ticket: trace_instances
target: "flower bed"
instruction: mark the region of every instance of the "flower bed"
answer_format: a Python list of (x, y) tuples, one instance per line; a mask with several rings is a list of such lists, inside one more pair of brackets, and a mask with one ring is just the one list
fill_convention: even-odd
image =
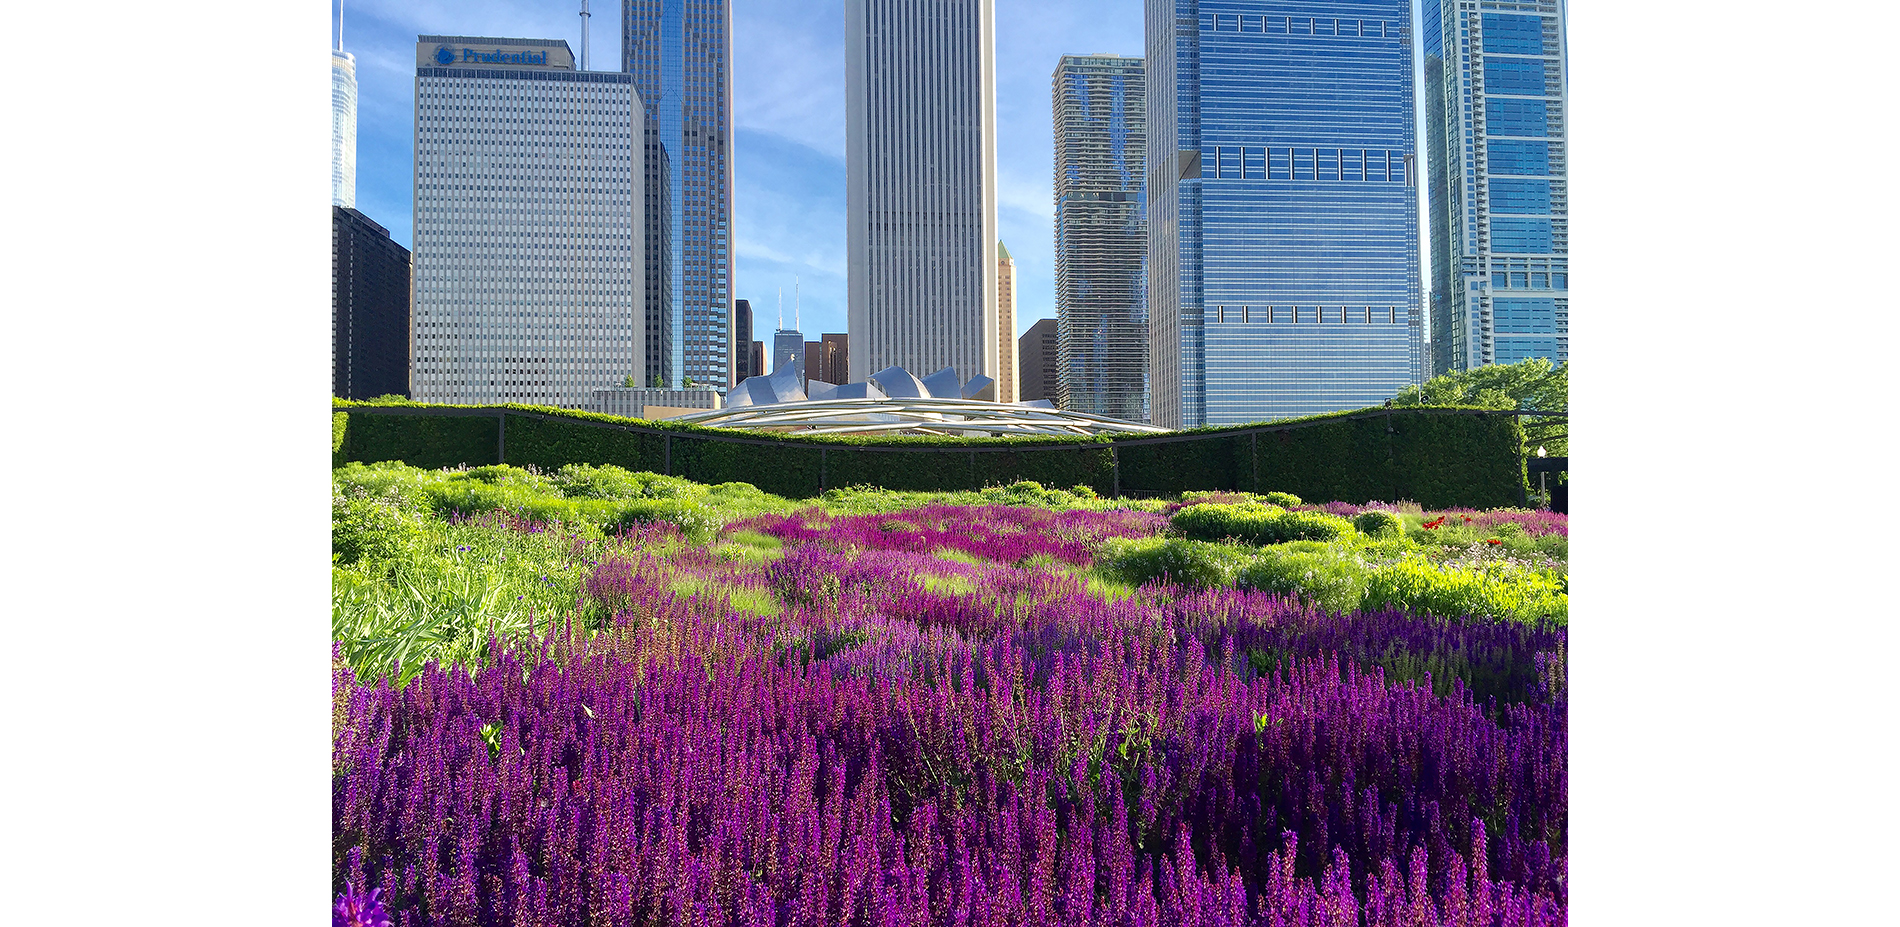
[[(1118, 582), (1101, 560), (1118, 545), (1165, 542), (1166, 515), (1079, 497), (1018, 506), (910, 500), (876, 513), (858, 496), (804, 509), (728, 490), (749, 512), (704, 503), (705, 536), (665, 521), (552, 523), (505, 510), (445, 517), (398, 497), (379, 523), (353, 483), (338, 489), (354, 561), (337, 567), (352, 595), (366, 602), (425, 570), (486, 576), (500, 610), (514, 588), (539, 588), (530, 621), (493, 622), (478, 648), (467, 643), (482, 605), (455, 614), (456, 633), (418, 631), (405, 654), (391, 660), (377, 624), (338, 625), (333, 756), (333, 873), (342, 925), (387, 912), (392, 924), (1026, 924), (1561, 925), (1567, 905), (1566, 629), (1558, 622), (1469, 619), (1398, 608), (1334, 611), (1295, 596), (1214, 584), (1202, 590)], [(409, 615), (422, 630), (441, 609)]]

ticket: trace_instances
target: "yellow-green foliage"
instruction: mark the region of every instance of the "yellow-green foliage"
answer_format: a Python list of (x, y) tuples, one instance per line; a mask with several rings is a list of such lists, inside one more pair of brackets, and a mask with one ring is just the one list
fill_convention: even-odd
[(426, 471), (396, 463), (352, 464), (333, 470), (333, 482), (341, 493), (402, 498), (440, 516), (503, 512), (536, 521), (586, 524), (612, 531), (647, 522), (672, 522), (694, 540), (705, 541), (724, 524), (768, 512), (790, 513), (793, 504), (743, 483), (726, 483), (708, 487), (675, 477), (625, 470), (615, 466), (568, 465), (551, 474), (501, 464), (466, 469)]
[(1502, 619), (1567, 621), (1567, 576), (1501, 563), (1473, 565), (1438, 564), (1415, 555), (1378, 566), (1369, 573), (1362, 608), (1393, 607), (1451, 617), (1475, 616)]

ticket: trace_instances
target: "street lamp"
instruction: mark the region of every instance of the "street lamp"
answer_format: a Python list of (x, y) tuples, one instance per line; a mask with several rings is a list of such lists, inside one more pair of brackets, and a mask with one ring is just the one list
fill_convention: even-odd
[[(1547, 510), (1550, 506), (1550, 502), (1547, 489), (1547, 470), (1540, 469), (1539, 473), (1540, 479), (1540, 494)], [(1545, 447), (1540, 445), (1536, 451), (1537, 456), (1541, 459), (1546, 456), (1546, 451)]]

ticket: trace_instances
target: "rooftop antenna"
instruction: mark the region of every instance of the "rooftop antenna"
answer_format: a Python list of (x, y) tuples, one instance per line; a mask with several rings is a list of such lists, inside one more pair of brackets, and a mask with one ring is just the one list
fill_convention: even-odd
[(777, 291), (778, 319), (777, 330), (783, 331), (782, 300), (782, 286)]
[(591, 15), (589, 8), (589, 0), (582, 0), (580, 16), (582, 20), (582, 43), (580, 70), (588, 70), (589, 50), (589, 39)]
[(337, 13), (336, 50), (341, 51), (342, 49), (341, 37), (343, 24), (344, 0), (338, 0)]
[(795, 274), (795, 330), (802, 331), (801, 304), (799, 298), (799, 279)]

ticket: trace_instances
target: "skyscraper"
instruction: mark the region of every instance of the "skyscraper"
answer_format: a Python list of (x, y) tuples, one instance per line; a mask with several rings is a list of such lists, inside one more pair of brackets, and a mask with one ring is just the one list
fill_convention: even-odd
[(848, 367), (848, 336), (844, 333), (824, 333), (819, 341), (805, 341), (803, 374), (807, 383), (814, 381), (836, 385), (844, 385), (849, 382)]
[(417, 48), (414, 208), (414, 399), (462, 403), (513, 401), (581, 408), (592, 402), (592, 390), (622, 385), (628, 375), (643, 383), (643, 243), (640, 235), (642, 106), (628, 74), (578, 71), (564, 40), (421, 36)]
[(1432, 368), (1437, 373), (1540, 357), (1563, 363), (1568, 357), (1567, 245), (1567, 97), (1564, 5), (1556, 0), (1462, 3), (1423, 0), (1422, 17), (1432, 252)]
[(354, 56), (339, 49), (332, 50), (332, 206), (353, 208), (355, 204), (356, 178), (356, 138), (358, 93)]
[(1016, 263), (1006, 247), (998, 241), (997, 298), (998, 365), (996, 376), (996, 402), (1014, 402), (1016, 393), (1017, 363), (1016, 355), (1015, 314), (1017, 290), (1016, 283)]
[(801, 332), (795, 328), (787, 329), (780, 327), (774, 334), (771, 372), (775, 373), (787, 365), (794, 371), (794, 376), (802, 385), (806, 377), (806, 343)]
[(1146, 0), (1151, 421), (1169, 427), (1238, 423), (1377, 405), (1415, 380), (1422, 356), (1410, 0), (1289, 0), (1267, 7), (1230, 0)]
[(963, 379), (997, 373), (994, 0), (846, 0), (847, 225), (851, 380), (859, 381), (892, 364), (922, 375), (949, 366)]
[(1144, 193), (1146, 154), (1146, 103), (1143, 59), (1112, 55), (1062, 56), (1053, 76), (1055, 245), (1059, 381), (1062, 408), (1134, 421), (1147, 421), (1148, 340), (1145, 272), (1147, 221)]
[(734, 355), (734, 367), (732, 375), (732, 386), (750, 376), (761, 375), (765, 371), (752, 368), (750, 346), (753, 342), (753, 313), (748, 299), (734, 299), (733, 318), (734, 342), (736, 348)]
[(1024, 333), (1019, 342), (1020, 387), (1018, 401), (1046, 400), (1059, 406), (1058, 351), (1058, 320), (1045, 318), (1037, 321)]
[(410, 301), (411, 253), (392, 240), (387, 230), (351, 207), (333, 206), (333, 397), (358, 400), (391, 394), (408, 395), (410, 370)]
[(646, 326), (648, 366), (667, 383), (690, 377), (697, 383), (714, 383), (722, 393), (732, 380), (731, 280), (732, 160), (730, 0), (623, 0), (623, 69), (631, 76), (645, 105), (644, 164), (647, 195), (644, 233), (659, 275), (648, 274)]

